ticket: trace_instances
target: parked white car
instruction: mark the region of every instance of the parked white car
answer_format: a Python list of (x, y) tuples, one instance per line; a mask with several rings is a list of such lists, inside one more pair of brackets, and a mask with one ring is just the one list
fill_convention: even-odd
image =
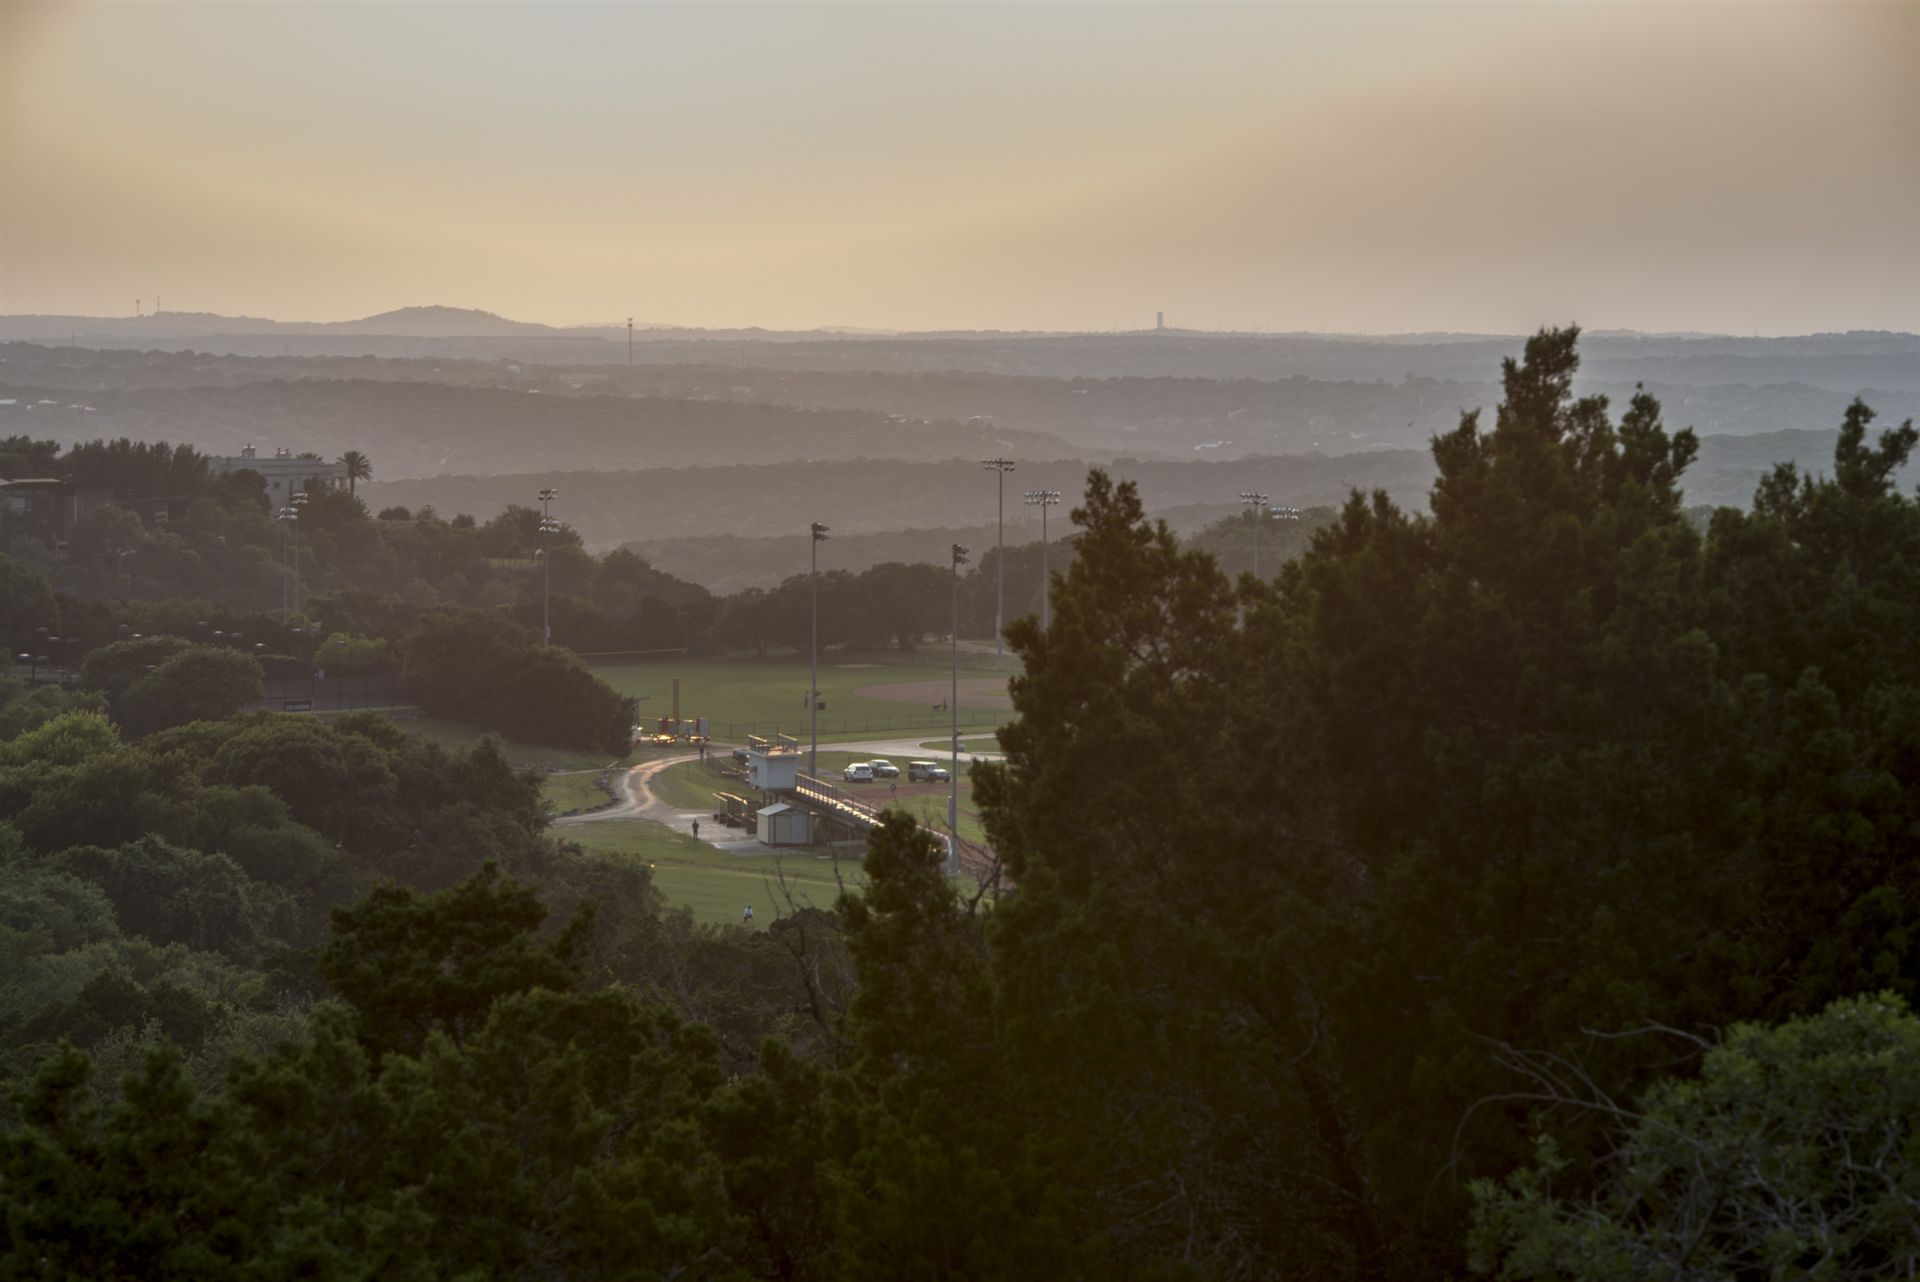
[(847, 765), (842, 772), (843, 781), (850, 782), (872, 782), (876, 776), (873, 767), (869, 762), (854, 762)]

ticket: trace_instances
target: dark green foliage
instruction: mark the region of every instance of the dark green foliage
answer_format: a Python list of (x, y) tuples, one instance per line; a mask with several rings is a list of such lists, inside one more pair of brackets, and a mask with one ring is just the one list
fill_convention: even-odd
[[(367, 967), (344, 966), (350, 1008), (321, 1007), (298, 1040), (235, 1062), (222, 1097), (195, 1096), (175, 1055), (156, 1051), (116, 1105), (103, 1106), (89, 1084), (86, 1058), (70, 1052), (51, 1057), (20, 1101), (21, 1122), (0, 1145), (0, 1186), (9, 1189), (9, 1258), (30, 1249), (35, 1274), (143, 1277), (225, 1276), (695, 1278), (824, 1277), (822, 1183), (813, 1166), (827, 1124), (820, 1075), (770, 1049), (765, 1079), (729, 1086), (720, 1071), (712, 1033), (619, 990), (572, 993), (575, 931), (542, 943), (531, 892), (488, 873), (429, 901), (380, 896), (346, 916), (332, 956), (370, 947), (393, 966), (391, 982)], [(432, 1029), (408, 1028), (409, 1052), (379, 1044), (410, 983), (431, 1014)]]
[(210, 646), (192, 646), (172, 656), (132, 681), (114, 705), (115, 714), (131, 735), (142, 735), (191, 722), (221, 720), (262, 702), (264, 688), (260, 664), (255, 658), (232, 650)]
[(57, 475), (80, 487), (110, 489), (120, 499), (139, 498), (191, 499), (205, 489), (208, 479), (206, 458), (190, 446), (121, 439), (76, 444), (57, 461)]
[(87, 655), (80, 670), (84, 687), (104, 693), (111, 704), (118, 704), (132, 685), (151, 670), (188, 650), (192, 643), (183, 636), (162, 634), (126, 639), (91, 650)]
[(599, 681), (574, 656), (556, 648), (537, 645), (529, 633), (507, 620), (477, 610), (430, 614), (402, 644), (404, 688), (430, 712), (467, 721), (523, 740), (624, 755), (629, 746), (636, 705)]
[(287, 932), (294, 909), (287, 894), (253, 880), (225, 854), (206, 854), (147, 836), (112, 850), (81, 846), (60, 853), (55, 867), (98, 886), (112, 903), (121, 929), (159, 944), (180, 943), (199, 950), (220, 952), (240, 961), (258, 961), (272, 939)]
[(115, 937), (119, 932), (113, 905), (99, 887), (69, 873), (40, 863), (21, 848), (11, 828), (0, 827), (0, 939), (4, 939), (4, 954), (13, 966), (23, 965), (25, 956), (47, 952), (63, 952)]
[(529, 886), (501, 878), (497, 868), (490, 863), (471, 878), (437, 895), (419, 896), (400, 885), (382, 885), (355, 907), (334, 910), (334, 937), (320, 958), (321, 972), (335, 991), (357, 1010), (362, 1039), (374, 1052), (418, 1053), (429, 1034), (439, 1031), (459, 1042), (478, 1028), (497, 997), (536, 988), (570, 991), (580, 983), (579, 959), (590, 931), (591, 913), (580, 914), (550, 943), (534, 937), (547, 912)]
[(0, 677), (0, 741), (7, 740), (67, 713), (76, 711), (105, 713), (107, 706), (105, 698), (100, 694), (46, 684), (29, 687), (27, 682), (13, 678)]
[(1704, 1055), (1698, 1080), (1662, 1079), (1636, 1110), (1574, 1092), (1572, 1084), (1544, 1078), (1542, 1086), (1567, 1090), (1566, 1105), (1595, 1110), (1612, 1121), (1614, 1136), (1593, 1198), (1561, 1201), (1552, 1186), (1567, 1166), (1550, 1140), (1541, 1142), (1540, 1161), (1503, 1182), (1476, 1181), (1473, 1242), (1476, 1267), (1507, 1280), (1578, 1278), (1598, 1282), (1674, 1276), (1711, 1282), (1756, 1277), (1809, 1277), (1855, 1282), (1911, 1276), (1920, 1268), (1920, 1023), (1899, 999), (1885, 994), (1834, 1003), (1823, 1012), (1772, 1028), (1740, 1024)]
[(1059, 1207), (1078, 1192), (1049, 1180), (1065, 1171), (1040, 1169), (1035, 1151), (1065, 1158), (1047, 1146), (1054, 1133), (1036, 1134), (1048, 1102), (1025, 1096), (1024, 1076), (1006, 1072), (1004, 1035), (995, 1026), (984, 922), (977, 911), (966, 911), (942, 870), (942, 854), (928, 835), (897, 811), (870, 838), (866, 869), (871, 884), (866, 895), (842, 901), (849, 945), (862, 979), (849, 1018), (857, 1055), (849, 1077), (859, 1101), (853, 1108), (854, 1146), (840, 1174), (836, 1235), (847, 1260), (839, 1275), (848, 1278), (1070, 1276), (1085, 1268), (1108, 1266), (1101, 1233), (1083, 1237), (1064, 1232)]
[[(1529, 1152), (1532, 1115), (1502, 1060), (1501, 1045), (1573, 1056), (1610, 1089), (1628, 1092), (1671, 1063), (1647, 1039), (1595, 1040), (1587, 1031), (1789, 1015), (1873, 985), (1913, 992), (1915, 770), (1917, 509), (1887, 484), (1912, 444), (1905, 428), (1865, 447), (1863, 409), (1850, 411), (1831, 482), (1769, 481), (1751, 516), (1721, 515), (1704, 542), (1682, 512), (1675, 481), (1694, 454), (1691, 433), (1668, 434), (1644, 394), (1615, 425), (1599, 400), (1573, 400), (1574, 333), (1542, 333), (1506, 371), (1506, 399), (1490, 432), (1471, 415), (1434, 445), (1440, 472), (1429, 518), (1358, 496), (1277, 584), (1232, 595), (1208, 564), (1180, 561), (1167, 533), (1147, 528), (1126, 486), (1090, 485), (1076, 569), (1055, 597), (1052, 633), (1016, 625), (1018, 724), (1003, 733), (1009, 764), (980, 779), (991, 832), (1021, 884), (992, 934), (1008, 1043), (1036, 1047), (1028, 1081), (1077, 1084), (1056, 1106), (1103, 1153), (1083, 1234), (1116, 1224), (1161, 1258), (1253, 1249), (1320, 1276), (1439, 1273), (1459, 1254), (1463, 1172), (1506, 1169)], [(1163, 1179), (1209, 1190), (1185, 1235), (1154, 1236), (1150, 1217), (1095, 1210), (1140, 1186), (1122, 1155), (1137, 1140)], [(1560, 1119), (1563, 1151), (1591, 1160), (1591, 1121)], [(1274, 1188), (1301, 1217), (1268, 1243)]]
[(0, 640), (6, 647), (6, 662), (10, 667), (17, 653), (37, 653), (36, 647), (42, 643), (39, 629), (57, 630), (59, 623), (58, 605), (46, 577), (26, 564), (6, 556), (0, 556)]

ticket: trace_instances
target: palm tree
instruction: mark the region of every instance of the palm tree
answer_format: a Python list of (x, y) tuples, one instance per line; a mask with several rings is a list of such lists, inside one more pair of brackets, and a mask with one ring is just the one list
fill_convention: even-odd
[(359, 480), (370, 479), (371, 475), (370, 460), (362, 452), (355, 450), (348, 450), (337, 460), (345, 467), (351, 496), (354, 492), (355, 483)]

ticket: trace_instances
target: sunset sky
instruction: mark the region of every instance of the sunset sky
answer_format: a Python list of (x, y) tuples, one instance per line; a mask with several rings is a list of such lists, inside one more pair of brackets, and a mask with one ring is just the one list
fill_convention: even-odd
[(0, 313), (132, 314), (135, 297), (182, 309), (328, 321), (435, 302), (558, 324), (640, 321), (711, 326), (1114, 329), (1168, 323), (1211, 329), (1520, 331), (1571, 319), (1592, 327), (1775, 333), (1920, 326), (1920, 4), (1013, 6), (3, 4), (0, 19)]

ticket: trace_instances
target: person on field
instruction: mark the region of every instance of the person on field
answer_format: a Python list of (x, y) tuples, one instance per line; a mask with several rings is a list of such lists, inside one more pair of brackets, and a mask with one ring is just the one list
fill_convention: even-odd
[(700, 830), (700, 823), (698, 819), (694, 819), (691, 826), (692, 835), (696, 840), (699, 838)]

